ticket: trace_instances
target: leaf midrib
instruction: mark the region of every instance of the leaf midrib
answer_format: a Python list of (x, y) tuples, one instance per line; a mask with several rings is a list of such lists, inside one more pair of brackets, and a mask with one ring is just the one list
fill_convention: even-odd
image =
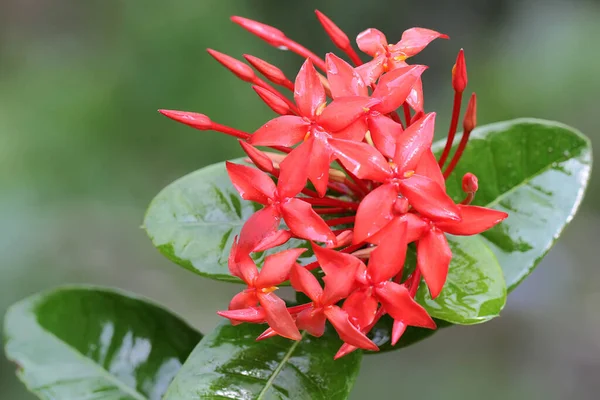
[(255, 400), (262, 400), (266, 394), (268, 390), (272, 387), (275, 380), (285, 365), (289, 360), (294, 352), (301, 342), (305, 339), (306, 335), (306, 331), (303, 331), (302, 335), (300, 340), (294, 342), (290, 348), (286, 353), (281, 361), (271, 375), (265, 384), (265, 385)]

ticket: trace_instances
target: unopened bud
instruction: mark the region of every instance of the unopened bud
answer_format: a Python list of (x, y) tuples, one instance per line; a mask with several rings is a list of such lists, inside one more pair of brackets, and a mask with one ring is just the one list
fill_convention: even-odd
[(328, 17), (318, 10), (314, 10), (319, 21), (323, 27), (325, 31), (335, 45), (337, 47), (342, 50), (345, 50), (351, 47), (350, 41), (347, 35), (331, 20)]
[(463, 176), (462, 181), (462, 190), (466, 193), (473, 193), (477, 192), (478, 188), (478, 178), (473, 174), (471, 173), (467, 173)]
[(201, 130), (207, 130), (212, 129), (213, 125), (212, 121), (206, 115), (192, 112), (187, 112), (172, 110), (166, 110), (162, 109), (157, 111), (171, 119), (189, 126)]
[(269, 80), (276, 84), (284, 84), (289, 81), (282, 70), (275, 66), (261, 59), (251, 55), (245, 54), (242, 56), (255, 68)]
[(272, 160), (265, 154), (256, 148), (245, 141), (240, 141), (239, 143), (244, 151), (255, 166), (264, 172), (273, 173), (275, 169)]
[(271, 45), (277, 47), (284, 45), (283, 41), (286, 37), (284, 33), (278, 29), (268, 25), (249, 19), (237, 16), (232, 16), (231, 21), (239, 25), (248, 31), (262, 39)]
[(463, 122), (463, 128), (465, 133), (468, 132), (470, 133), (476, 127), (477, 123), (477, 117), (476, 115), (477, 111), (477, 107), (476, 94), (473, 92), (469, 101)]
[(240, 61), (234, 58), (223, 53), (221, 53), (212, 49), (207, 49), (207, 52), (220, 63), (241, 79), (248, 82), (251, 82), (257, 77), (251, 67)]
[(466, 65), (463, 48), (461, 49), (458, 54), (455, 64), (452, 69), (452, 83), (453, 89), (457, 92), (462, 93), (465, 89), (468, 82)]
[(258, 86), (251, 86), (259, 96), (265, 103), (268, 106), (275, 112), (281, 115), (285, 115), (290, 114), (290, 109), (288, 105), (279, 96), (268, 90)]

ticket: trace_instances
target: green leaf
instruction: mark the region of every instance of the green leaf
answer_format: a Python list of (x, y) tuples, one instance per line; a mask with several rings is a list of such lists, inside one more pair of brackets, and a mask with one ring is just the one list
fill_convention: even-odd
[(441, 293), (436, 299), (432, 300), (425, 284), (421, 283), (416, 296), (416, 300), (425, 307), (432, 317), (456, 324), (474, 324), (487, 321), (499, 315), (506, 302), (506, 287), (503, 276), (503, 272), (491, 250), (476, 236), (472, 237), (449, 237), (449, 242), (453, 255), (445, 285)]
[(201, 334), (197, 332), (175, 315), (143, 299), (113, 290), (82, 286), (61, 288), (32, 296), (14, 305), (8, 310), (5, 320), (6, 355), (17, 364), (19, 377), (32, 392), (42, 399), (77, 400), (81, 399), (126, 400), (159, 400), (187, 357), (201, 338)]
[[(188, 270), (213, 279), (234, 282), (241, 282), (238, 278), (230, 275), (227, 264), (228, 255), (234, 238), (239, 233), (244, 222), (261, 206), (255, 203), (243, 200), (230, 182), (225, 167), (225, 162), (221, 162), (201, 169), (183, 177), (169, 185), (156, 196), (149, 206), (144, 222), (145, 228), (154, 245), (169, 259)], [(298, 259), (304, 263), (312, 262), (314, 258), (308, 242), (293, 239), (276, 250), (303, 247), (309, 249)], [(277, 251), (271, 250), (258, 254), (253, 254), (257, 263), (261, 265), (266, 256)], [(232, 162), (242, 163), (243, 159), (237, 159)]]
[(317, 338), (304, 334), (302, 340), (297, 342), (278, 337), (256, 342), (256, 337), (265, 330), (264, 326), (247, 324), (232, 326), (228, 323), (223, 323), (203, 339), (190, 356), (166, 393), (165, 400), (212, 399), (260, 400), (273, 399), (286, 399), (327, 400), (346, 399), (358, 373), (362, 356), (360, 351), (356, 351), (338, 360), (332, 359), (342, 343), (329, 328), (323, 337)]
[[(477, 129), (473, 132), (466, 150), (454, 173), (447, 180), (448, 191), (458, 202), (464, 195), (461, 190), (461, 180), (464, 173), (471, 172), (477, 175), (480, 187), (473, 204), (494, 208), (509, 213), (509, 217), (500, 225), (480, 235), (495, 254), (503, 270), (508, 289), (512, 290), (526, 277), (530, 274), (558, 238), (567, 224), (571, 221), (581, 202), (590, 176), (592, 155), (590, 141), (579, 132), (565, 125), (554, 122), (532, 119), (520, 119), (513, 121), (492, 124)], [(436, 142), (436, 148), (441, 149), (444, 143)]]
[[(480, 127), (473, 132), (468, 145), (458, 166), (447, 182), (448, 191), (456, 201), (462, 200), (461, 179), (465, 172), (473, 172), (479, 177), (480, 187), (473, 204), (490, 207), (508, 212), (510, 216), (502, 224), (478, 236), (495, 254), (501, 266), (509, 293), (532, 272), (560, 235), (567, 224), (571, 221), (581, 202), (588, 183), (591, 170), (592, 158), (591, 144), (587, 138), (572, 128), (559, 123), (534, 119), (520, 119)], [(404, 336), (395, 348), (389, 344), (392, 320), (384, 317), (376, 326), (372, 333), (381, 351), (393, 350), (404, 346)], [(406, 343), (411, 344), (433, 335), (432, 331), (416, 328), (409, 328), (406, 334), (411, 333)], [(440, 154), (446, 140), (435, 142), (434, 147)]]

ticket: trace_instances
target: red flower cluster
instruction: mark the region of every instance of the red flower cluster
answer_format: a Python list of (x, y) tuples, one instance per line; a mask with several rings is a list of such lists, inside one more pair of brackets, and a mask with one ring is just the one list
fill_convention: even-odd
[[(278, 67), (246, 54), (245, 59), (269, 81), (293, 92), (293, 101), (258, 76), (250, 66), (229, 56), (209, 49), (210, 54), (242, 80), (250, 82), (258, 95), (278, 115), (251, 134), (213, 122), (205, 115), (178, 111), (160, 110), (168, 117), (201, 130), (215, 130), (238, 138), (254, 167), (227, 162), (228, 175), (243, 199), (260, 203), (263, 207), (248, 219), (234, 242), (229, 259), (230, 272), (245, 282), (248, 287), (232, 299), (227, 310), (218, 313), (234, 322), (268, 323), (269, 327), (258, 339), (278, 335), (295, 340), (301, 339), (300, 329), (314, 336), (322, 335), (328, 320), (345, 343), (335, 357), (340, 357), (358, 348), (375, 350), (379, 348), (365, 335), (383, 315), (388, 314), (395, 320), (391, 342), (396, 343), (408, 325), (434, 329), (436, 325), (424, 308), (413, 299), (422, 277), (434, 299), (443, 289), (452, 255), (445, 234), (472, 235), (485, 231), (507, 217), (506, 213), (470, 205), (478, 186), (476, 176), (467, 173), (463, 179), (464, 201), (457, 205), (446, 193), (445, 181), (456, 165), (476, 124), (476, 97), (472, 95), (464, 120), (464, 133), (455, 154), (442, 174), (442, 169), (448, 157), (457, 127), (463, 91), (467, 83), (466, 66), (462, 49), (452, 72), (455, 100), (447, 145), (438, 162), (431, 149), (434, 132), (435, 113), (424, 113), (421, 76), (426, 69), (424, 65), (407, 65), (406, 59), (420, 52), (433, 40), (448, 37), (429, 29), (413, 28), (405, 31), (398, 43), (390, 46), (382, 32), (370, 28), (357, 36), (358, 48), (373, 58), (365, 64), (353, 49), (347, 36), (326, 16), (317, 11), (318, 18), (335, 45), (346, 54), (354, 66), (331, 53), (322, 59), (275, 28), (240, 17), (232, 17), (234, 22), (274, 46), (291, 50), (306, 59), (293, 84)], [(316, 261), (302, 267), (296, 260), (305, 249), (290, 249), (268, 256), (259, 271), (250, 255), (285, 244), (291, 237), (311, 241)], [(275, 294), (278, 285), (289, 280), (295, 290), (307, 295), (311, 302), (291, 307)], [(407, 279), (401, 280), (408, 243), (416, 243), (417, 267)], [(324, 273), (324, 288), (312, 271), (318, 268)], [(254, 146), (272, 147), (280, 153), (262, 151)], [(401, 108), (404, 120), (396, 112)]]

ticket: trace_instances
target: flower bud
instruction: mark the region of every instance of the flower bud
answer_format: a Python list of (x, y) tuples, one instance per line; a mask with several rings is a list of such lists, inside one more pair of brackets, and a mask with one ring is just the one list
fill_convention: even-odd
[(477, 192), (478, 188), (478, 178), (473, 174), (471, 173), (467, 173), (463, 176), (462, 181), (462, 190), (466, 193), (473, 193)]
[(239, 141), (242, 148), (254, 165), (261, 170), (268, 173), (273, 173), (275, 169), (272, 160), (265, 154), (256, 148), (245, 141)]
[(290, 109), (288, 105), (278, 96), (270, 91), (256, 85), (252, 87), (259, 96), (265, 103), (268, 106), (275, 112), (281, 115), (285, 115), (290, 114)]
[(468, 132), (470, 133), (476, 127), (477, 123), (476, 113), (477, 113), (476, 95), (477, 94), (473, 93), (469, 101), (463, 122), (463, 128), (465, 133)]
[(243, 57), (255, 68), (269, 80), (276, 84), (280, 84), (281, 85), (287, 82), (288, 80), (282, 70), (275, 66), (257, 57), (248, 54), (244, 54)]
[(325, 31), (335, 45), (337, 47), (342, 50), (348, 49), (351, 45), (348, 37), (337, 25), (321, 12), (319, 10), (315, 10), (316, 15), (319, 21), (323, 27)]
[(231, 21), (239, 25), (243, 28), (262, 39), (271, 45), (277, 47), (284, 45), (283, 41), (286, 37), (283, 32), (271, 26), (249, 19), (237, 16), (232, 16)]
[(207, 52), (220, 63), (241, 79), (248, 82), (251, 82), (257, 77), (251, 67), (236, 59), (232, 57), (209, 48)]
[(468, 83), (466, 65), (463, 48), (461, 49), (458, 54), (455, 64), (452, 69), (452, 83), (453, 89), (457, 92), (462, 93), (465, 89)]
[(171, 119), (189, 126), (201, 130), (208, 130), (213, 128), (213, 122), (206, 115), (192, 112), (187, 112), (171, 110), (166, 110), (162, 109), (157, 111)]

